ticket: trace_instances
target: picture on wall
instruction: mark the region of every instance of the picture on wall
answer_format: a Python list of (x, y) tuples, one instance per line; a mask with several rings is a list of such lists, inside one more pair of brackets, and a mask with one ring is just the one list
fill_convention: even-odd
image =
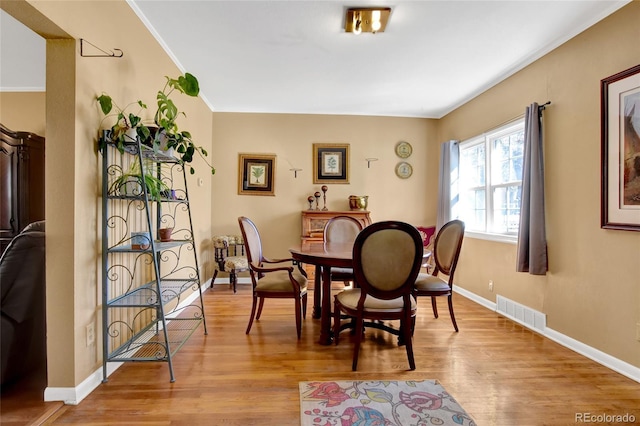
[(238, 194), (243, 195), (264, 195), (271, 196), (275, 195), (275, 178), (276, 154), (261, 154), (239, 153), (238, 188)]
[(601, 228), (640, 231), (640, 64), (631, 68), (601, 80), (602, 162)]
[(349, 183), (349, 144), (313, 143), (313, 184), (328, 183)]

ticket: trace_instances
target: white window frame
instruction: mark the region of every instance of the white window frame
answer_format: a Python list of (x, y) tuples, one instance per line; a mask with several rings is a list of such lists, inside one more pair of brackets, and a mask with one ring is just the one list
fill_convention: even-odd
[[(485, 147), (485, 180), (484, 184), (485, 196), (485, 230), (475, 230), (467, 228), (464, 235), (473, 238), (516, 244), (518, 237), (517, 232), (507, 233), (498, 233), (489, 231), (492, 227), (494, 217), (494, 213), (493, 202), (493, 189), (501, 187), (518, 186), (522, 186), (522, 176), (519, 180), (498, 184), (492, 184), (491, 161), (492, 163), (492, 145), (491, 141), (497, 138), (520, 131), (524, 132), (524, 118), (507, 124), (478, 136), (473, 137), (459, 143), (460, 157), (460, 180), (455, 183), (461, 185), (463, 172), (462, 167), (462, 151), (481, 144)], [(462, 204), (456, 208), (457, 216), (461, 216), (461, 210)], [(458, 190), (461, 198), (463, 195), (464, 188), (460, 187)]]

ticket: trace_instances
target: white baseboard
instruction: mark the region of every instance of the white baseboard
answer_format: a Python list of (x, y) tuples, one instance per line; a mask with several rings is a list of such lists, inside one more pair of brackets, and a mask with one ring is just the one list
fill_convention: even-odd
[[(44, 393), (44, 402), (55, 401), (62, 401), (67, 405), (77, 405), (87, 396), (101, 384), (103, 379), (103, 366), (96, 370), (79, 385), (74, 387), (46, 387)], [(183, 301), (182, 301), (178, 307), (186, 306), (192, 303), (199, 297), (199, 293), (193, 292)], [(107, 377), (117, 370), (124, 362), (109, 362), (107, 365)], [(210, 279), (200, 286), (203, 292), (210, 286)]]
[(454, 285), (453, 291), (487, 308), (488, 309), (506, 317), (557, 343), (606, 367), (635, 381), (640, 383), (640, 368), (632, 365), (572, 338), (545, 326), (542, 330), (532, 327), (531, 325), (497, 311), (497, 304), (464, 289)]
[(634, 366), (594, 348), (563, 334), (549, 328), (547, 328), (544, 336), (550, 339), (561, 345), (571, 349), (580, 354), (594, 361), (635, 381), (640, 383), (640, 368)]

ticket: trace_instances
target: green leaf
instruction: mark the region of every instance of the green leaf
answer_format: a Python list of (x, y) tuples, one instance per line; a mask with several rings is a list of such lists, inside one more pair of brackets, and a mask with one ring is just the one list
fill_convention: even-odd
[(137, 127), (141, 120), (141, 118), (137, 116), (132, 113), (130, 113), (129, 116), (130, 126), (133, 128)]
[(98, 101), (101, 107), (101, 109), (104, 115), (106, 115), (110, 113), (112, 109), (112, 100), (110, 96), (104, 94), (98, 97), (97, 98), (97, 102)]
[(199, 91), (199, 83), (196, 77), (189, 73), (185, 73), (184, 76), (179, 77), (178, 82), (182, 90), (186, 95), (194, 97), (198, 95)]

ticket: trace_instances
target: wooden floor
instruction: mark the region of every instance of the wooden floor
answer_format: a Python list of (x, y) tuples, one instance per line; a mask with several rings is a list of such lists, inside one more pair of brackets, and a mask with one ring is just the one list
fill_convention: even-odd
[(454, 300), (460, 333), (453, 331), (444, 299), (440, 299), (441, 316), (434, 320), (427, 299), (421, 302), (414, 341), (417, 370), (409, 371), (404, 348), (396, 346), (395, 337), (378, 330), (368, 330), (361, 352), (358, 372), (351, 372), (352, 343), (347, 333), (338, 346), (318, 345), (319, 321), (308, 317), (304, 322), (302, 340), (296, 339), (292, 300), (267, 300), (261, 321), (255, 323), (249, 336), (244, 334), (251, 302), (249, 286), (241, 285), (236, 295), (223, 284), (204, 293), (209, 335), (197, 331), (174, 359), (175, 383), (170, 383), (167, 363), (126, 363), (76, 407), (35, 401), (35, 410), (18, 408), (30, 405), (28, 400), (3, 395), (1, 424), (6, 425), (31, 424), (136, 425), (299, 425), (298, 382), (314, 380), (388, 380), (437, 379), (480, 425), (575, 425), (577, 413), (620, 415), (631, 414), (640, 423), (640, 384), (608, 369), (504, 318), (456, 294)]

